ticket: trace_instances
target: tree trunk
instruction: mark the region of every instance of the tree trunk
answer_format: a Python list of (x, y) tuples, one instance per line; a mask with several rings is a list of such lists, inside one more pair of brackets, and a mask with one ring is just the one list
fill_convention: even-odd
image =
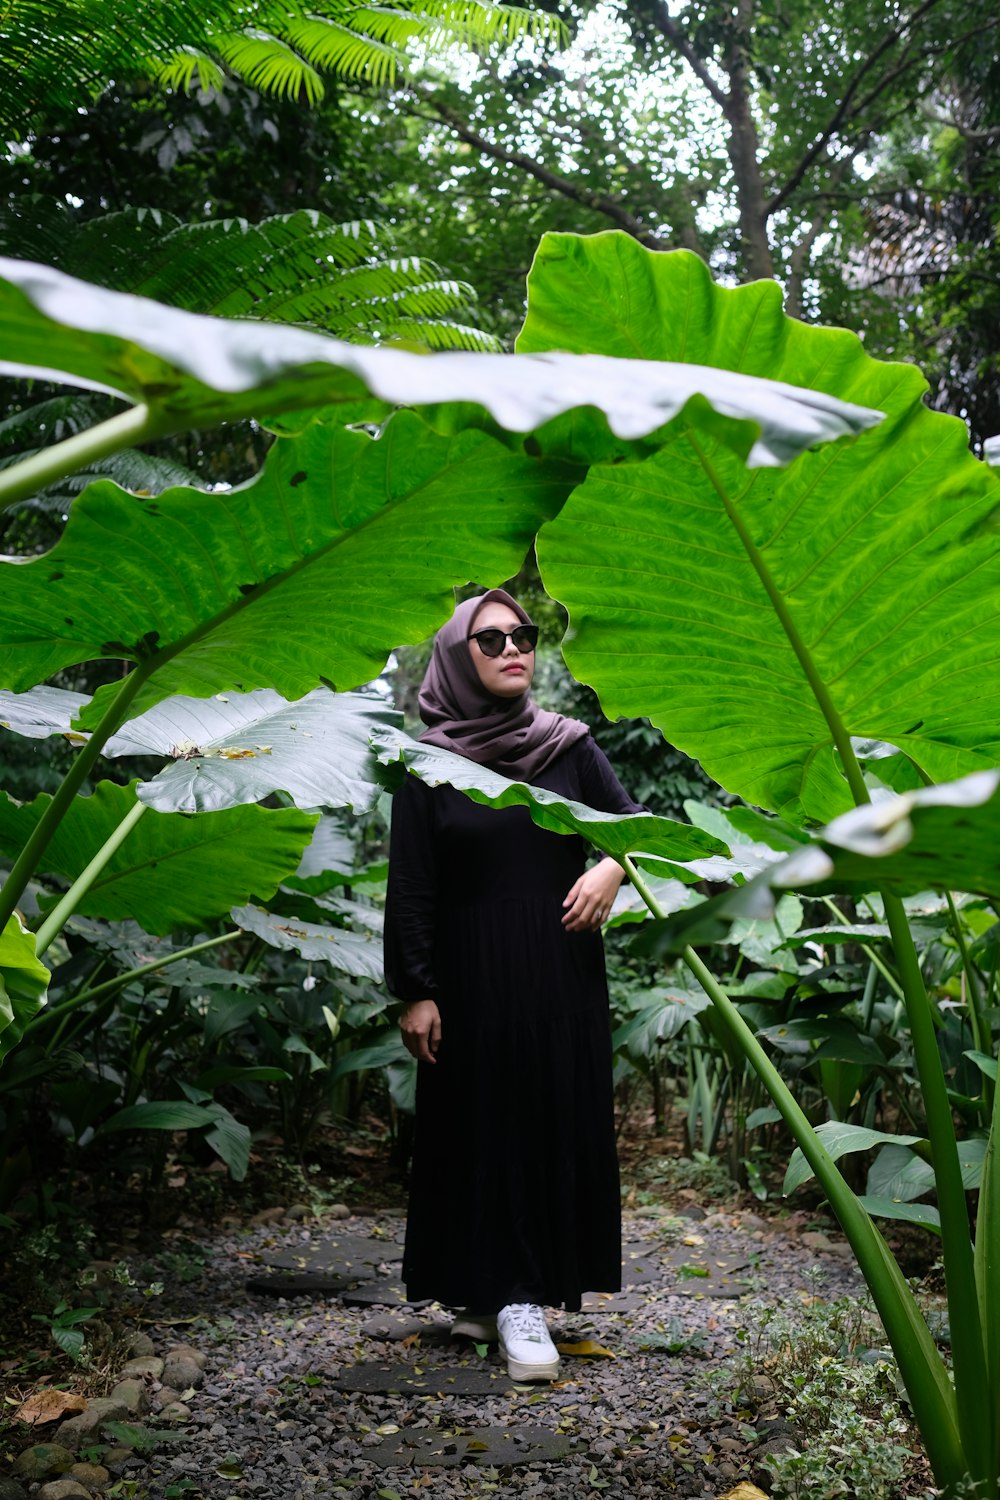
[(733, 33), (725, 64), (730, 86), (723, 108), (730, 130), (727, 150), (733, 167), (739, 211), (740, 237), (744, 278), (748, 280), (773, 277), (774, 265), (767, 233), (768, 212), (759, 165), (759, 142), (752, 114), (749, 81), (749, 63), (753, 9), (753, 0), (738, 0), (732, 19)]

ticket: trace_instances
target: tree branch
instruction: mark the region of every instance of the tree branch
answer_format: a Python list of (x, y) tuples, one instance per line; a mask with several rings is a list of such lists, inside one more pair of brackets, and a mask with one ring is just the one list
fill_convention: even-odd
[(659, 0), (653, 9), (653, 19), (660, 32), (683, 58), (717, 105), (726, 110), (730, 97), (716, 82), (703, 59), (697, 54), (682, 30), (670, 14), (663, 0)]
[(463, 140), (494, 160), (514, 166), (541, 183), (550, 190), (608, 218), (642, 244), (654, 250), (665, 250), (672, 247), (652, 231), (616, 197), (605, 193), (592, 193), (573, 180), (553, 171), (527, 154), (496, 144), (475, 130), (453, 107), (429, 94), (415, 94), (411, 91), (412, 96)]
[[(887, 33), (860, 66), (845, 89), (838, 105), (817, 137), (808, 148), (781, 189), (770, 199), (766, 209), (768, 217), (772, 216), (787, 200), (801, 182), (809, 169), (847, 118), (857, 94), (867, 76), (888, 50), (897, 44), (906, 32), (915, 27), (940, 0), (923, 0), (914, 13), (901, 24)], [(873, 101), (898, 75), (898, 65), (869, 91), (862, 103), (862, 108), (867, 108)]]

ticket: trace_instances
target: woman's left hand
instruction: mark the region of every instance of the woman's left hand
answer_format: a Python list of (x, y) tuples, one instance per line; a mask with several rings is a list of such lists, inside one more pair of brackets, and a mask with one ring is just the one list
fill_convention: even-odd
[(613, 858), (606, 857), (597, 864), (585, 871), (573, 885), (563, 903), (566, 910), (561, 923), (568, 932), (579, 932), (599, 929), (608, 916), (613, 902), (626, 872)]

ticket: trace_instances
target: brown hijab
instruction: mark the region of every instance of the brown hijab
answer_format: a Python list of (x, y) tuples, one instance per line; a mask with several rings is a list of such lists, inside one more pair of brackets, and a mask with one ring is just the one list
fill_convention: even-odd
[(459, 753), (478, 763), (486, 764), (509, 778), (529, 782), (570, 745), (590, 732), (586, 724), (539, 708), (527, 692), (509, 700), (490, 693), (481, 683), (469, 650), (468, 639), (480, 610), (489, 602), (500, 602), (513, 610), (523, 624), (532, 623), (522, 607), (504, 590), (494, 589), (458, 605), (451, 619), (439, 630), (419, 695), (420, 716), (428, 727), (419, 739)]

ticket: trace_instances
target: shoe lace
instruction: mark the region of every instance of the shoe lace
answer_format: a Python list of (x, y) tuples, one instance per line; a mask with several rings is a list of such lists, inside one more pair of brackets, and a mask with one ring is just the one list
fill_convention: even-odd
[(548, 1330), (543, 1311), (540, 1306), (532, 1304), (511, 1304), (507, 1309), (511, 1335), (516, 1338), (540, 1342), (548, 1338)]

